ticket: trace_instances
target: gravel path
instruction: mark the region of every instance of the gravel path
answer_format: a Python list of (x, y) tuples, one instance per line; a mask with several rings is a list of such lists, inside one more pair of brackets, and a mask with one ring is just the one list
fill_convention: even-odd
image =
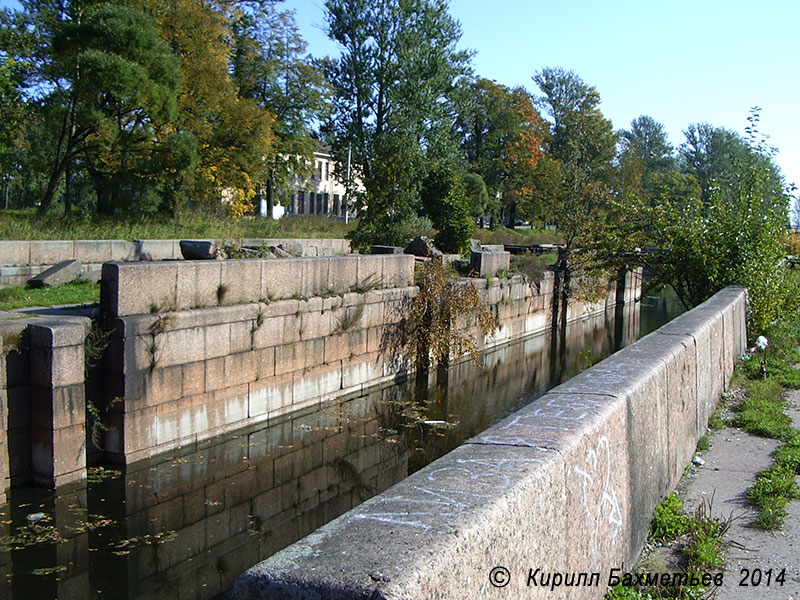
[[(726, 428), (709, 433), (711, 448), (702, 454), (705, 465), (693, 468), (696, 474), (681, 486), (685, 490), (684, 505), (687, 510), (692, 510), (702, 502), (713, 500), (711, 513), (722, 518), (736, 517), (726, 539), (736, 543), (728, 548), (724, 584), (718, 591), (717, 598), (743, 600), (800, 600), (800, 500), (789, 503), (787, 520), (781, 530), (769, 533), (748, 527), (755, 514), (745, 499), (745, 491), (754, 483), (757, 473), (773, 464), (772, 452), (778, 444), (776, 441), (754, 436), (736, 429)], [(796, 427), (800, 427), (800, 390), (791, 390), (788, 395), (792, 406), (787, 412), (793, 419)], [(785, 568), (785, 583), (781, 586), (773, 580)], [(740, 585), (742, 578), (749, 574), (748, 586)], [(767, 586), (768, 570), (772, 569), (772, 582)], [(760, 575), (760, 585), (753, 585)]]

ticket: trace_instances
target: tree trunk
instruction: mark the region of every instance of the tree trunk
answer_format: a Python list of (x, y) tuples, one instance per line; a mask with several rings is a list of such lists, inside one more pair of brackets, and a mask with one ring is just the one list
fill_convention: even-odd
[(72, 187), (71, 182), (72, 174), (72, 170), (69, 165), (65, 170), (65, 182), (64, 205), (64, 212), (66, 217), (69, 217), (71, 215), (72, 203)]
[(273, 177), (271, 173), (266, 184), (266, 218), (273, 220)]
[(49, 179), (48, 185), (37, 212), (42, 217), (49, 209), (53, 202), (58, 187), (67, 167), (67, 162), (66, 158), (61, 158), (54, 166)]

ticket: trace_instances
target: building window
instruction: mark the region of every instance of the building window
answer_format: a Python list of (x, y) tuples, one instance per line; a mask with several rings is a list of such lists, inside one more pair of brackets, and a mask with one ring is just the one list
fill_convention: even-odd
[(324, 214), (328, 214), (329, 210), (329, 194), (324, 192), (323, 197), (323, 209), (322, 213)]
[(302, 214), (304, 213), (305, 203), (305, 193), (301, 191), (297, 193), (298, 210), (298, 214)]
[(340, 212), (340, 198), (338, 194), (334, 194), (333, 197), (333, 214), (337, 216), (339, 216)]

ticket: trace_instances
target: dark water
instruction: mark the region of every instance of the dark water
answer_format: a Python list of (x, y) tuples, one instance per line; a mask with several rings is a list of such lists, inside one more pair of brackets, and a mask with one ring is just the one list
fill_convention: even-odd
[(279, 419), (115, 471), (92, 470), (88, 484), (51, 492), (30, 488), (11, 489), (0, 519), (0, 598), (73, 600), (96, 598), (209, 600), (225, 590), (242, 571), (390, 486), (588, 366), (652, 330), (677, 314), (674, 302), (662, 293), (624, 311), (611, 311), (571, 324), (564, 333), (533, 336), (481, 355), (481, 367), (466, 361), (452, 365), (448, 372), (416, 381), (370, 390)]

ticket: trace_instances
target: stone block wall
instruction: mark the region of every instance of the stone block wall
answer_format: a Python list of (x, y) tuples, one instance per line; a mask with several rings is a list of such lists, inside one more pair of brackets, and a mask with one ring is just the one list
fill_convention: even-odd
[(86, 404), (84, 370), (84, 342), (90, 323), (87, 317), (46, 317), (26, 316), (22, 318), (13, 313), (5, 313), (0, 320), (0, 329), (7, 342), (2, 355), (3, 433), (2, 458), (4, 485), (33, 482), (54, 486), (82, 479), (85, 475), (86, 461)]
[[(745, 290), (733, 287), (720, 292), (700, 306), (576, 376), (403, 481), (244, 573), (228, 596), (233, 599), (326, 597), (371, 598), (603, 598), (611, 570), (632, 565), (646, 538), (654, 507), (674, 488), (691, 456), (736, 360), (745, 348)], [(528, 586), (531, 572), (541, 575), (585, 576), (582, 586)], [(493, 567), (508, 568), (507, 586), (499, 588), (487, 585)]]
[[(78, 259), (88, 271), (96, 271), (106, 262), (182, 260), (179, 239), (169, 240), (136, 240), (132, 242), (123, 240), (26, 241), (0, 240), (0, 285), (23, 285), (32, 277), (61, 261)], [(235, 241), (247, 246), (275, 245), (293, 243), (303, 256), (326, 256), (346, 254), (350, 252), (349, 241), (344, 239), (286, 239), (254, 238)]]
[(101, 312), (113, 316), (122, 316), (256, 302), (260, 300), (275, 300), (345, 293), (358, 289), (407, 287), (413, 284), (414, 257), (408, 255), (366, 256), (351, 256), (284, 259), (252, 259), (217, 261), (183, 261), (152, 263), (111, 263), (103, 266)]

